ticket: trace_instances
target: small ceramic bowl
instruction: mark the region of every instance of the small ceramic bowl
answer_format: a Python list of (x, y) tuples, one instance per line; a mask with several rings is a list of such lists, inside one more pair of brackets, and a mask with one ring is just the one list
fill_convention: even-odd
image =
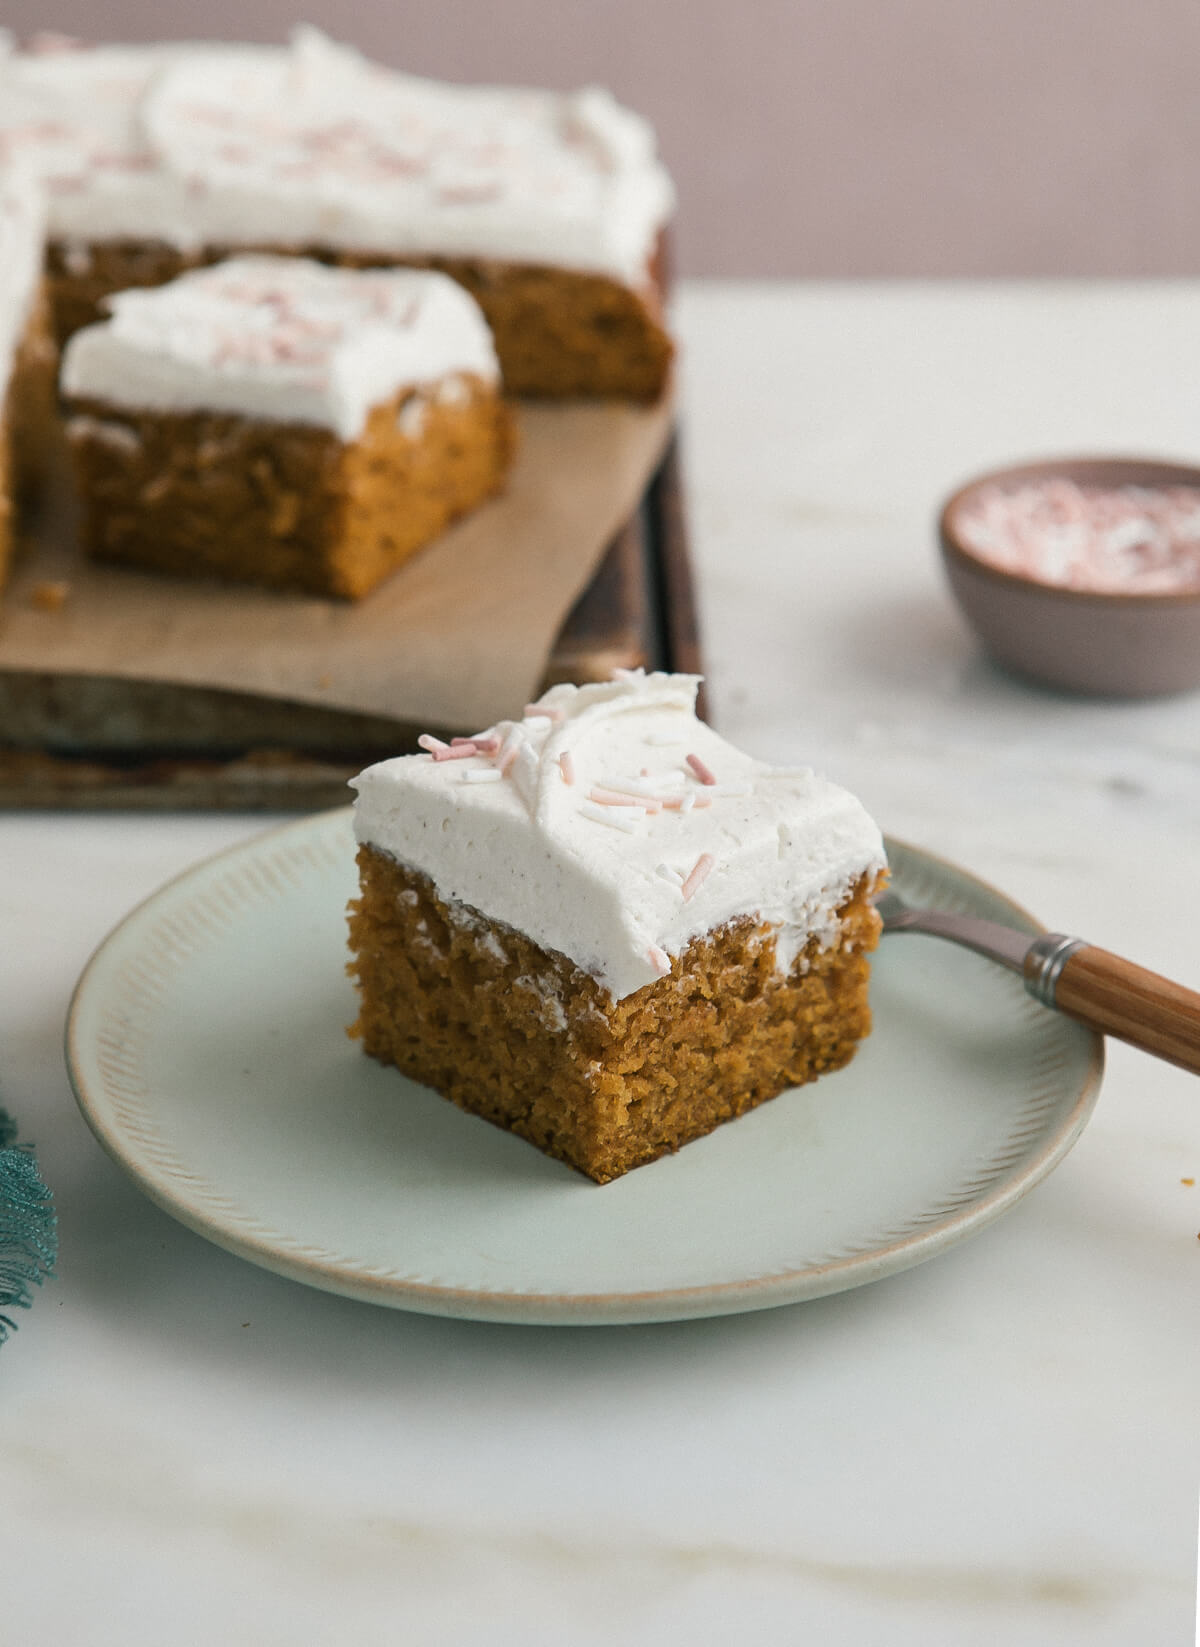
[(939, 534), (944, 566), (958, 603), (993, 660), (1013, 672), (1060, 689), (1089, 694), (1132, 697), (1179, 692), (1200, 686), (1200, 587), (1164, 593), (1093, 592), (1050, 583), (999, 568), (966, 546), (961, 531), (962, 518), (984, 488), (1006, 491), (1059, 478), (1090, 488), (1194, 488), (1200, 494), (1200, 468), (1126, 458), (1067, 458), (1009, 467), (980, 476), (951, 495), (940, 513)]

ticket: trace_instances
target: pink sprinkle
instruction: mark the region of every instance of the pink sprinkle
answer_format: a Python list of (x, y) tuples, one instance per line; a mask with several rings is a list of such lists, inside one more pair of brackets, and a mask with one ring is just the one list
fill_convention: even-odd
[(715, 861), (712, 855), (708, 853), (702, 853), (690, 873), (681, 885), (681, 892), (684, 903), (689, 901), (714, 867)]
[(625, 782), (618, 779), (613, 779), (597, 786), (605, 795), (619, 797), (627, 804), (635, 804), (640, 805), (652, 811), (657, 811), (669, 806), (672, 801), (677, 801), (678, 797), (674, 795), (656, 795), (650, 788), (635, 784), (632, 780)]
[(598, 786), (590, 789), (588, 798), (597, 804), (615, 806), (632, 806), (648, 812), (661, 810), (662, 803), (654, 798), (641, 795), (634, 795)]
[(1073, 589), (1112, 593), (1155, 593), (1200, 588), (1200, 490), (1186, 487), (1082, 486), (1064, 477), (1052, 477), (1007, 491), (993, 484), (979, 489), (959, 510), (958, 529), (967, 549), (1006, 572)]
[(563, 720), (563, 711), (558, 708), (542, 706), (534, 703), (524, 705), (523, 717), (537, 716), (549, 719), (553, 722), (557, 722)]
[(423, 734), (417, 739), (419, 746), (428, 751), (436, 762), (468, 758), (479, 753), (476, 743), (472, 740), (454, 739), (451, 745), (429, 734)]
[(569, 751), (562, 751), (558, 758), (562, 780), (569, 785), (575, 785), (575, 770), (572, 756)]
[(710, 786), (717, 784), (717, 779), (705, 762), (697, 754), (689, 753), (686, 757), (686, 763), (702, 784)]
[(470, 743), (478, 747), (477, 740), (462, 736), (454, 736), (450, 741), (452, 747), (464, 745)]
[(671, 969), (670, 959), (660, 947), (652, 944), (648, 947), (647, 954), (651, 962), (661, 977), (667, 975)]
[(487, 735), (473, 739), (477, 751), (482, 754), (493, 754), (500, 748), (500, 740), (497, 736)]
[(503, 775), (507, 775), (517, 758), (521, 747), (522, 739), (512, 737), (500, 753), (499, 764), (499, 769)]

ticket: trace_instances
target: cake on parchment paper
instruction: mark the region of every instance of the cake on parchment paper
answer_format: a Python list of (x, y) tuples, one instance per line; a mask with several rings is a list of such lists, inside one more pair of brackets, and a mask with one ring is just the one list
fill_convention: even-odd
[(84, 547), (97, 558), (158, 571), (223, 578), (346, 598), (360, 598), (454, 519), (501, 488), (512, 456), (513, 430), (488, 327), (470, 295), (446, 276), (426, 271), (334, 269), (299, 258), (244, 257), (188, 273), (162, 287), (132, 291), (112, 297), (110, 319), (77, 332), (66, 347), (61, 379), (82, 500)]
[(737, 751), (694, 716), (697, 677), (636, 672), (603, 685), (553, 687), (522, 718), (448, 745), (428, 737), (425, 753), (379, 763), (355, 779), (361, 895), (350, 911), (351, 971), (361, 994), (356, 1032), (369, 1053), (602, 1183), (655, 1159), (783, 1091), (847, 1063), (869, 1028), (869, 957), (880, 928), (871, 900), (886, 872), (881, 834), (856, 798), (805, 769), (773, 767)]

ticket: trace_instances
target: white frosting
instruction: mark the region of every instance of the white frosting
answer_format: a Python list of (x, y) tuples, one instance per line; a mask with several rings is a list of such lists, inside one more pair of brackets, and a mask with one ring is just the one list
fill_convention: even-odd
[(0, 407), (7, 389), (17, 350), (25, 332), (40, 283), (44, 219), (42, 194), (33, 175), (23, 166), (11, 164), (0, 169)]
[(289, 47), (115, 47), (38, 56), (0, 55), (0, 151), (20, 147), (30, 153), (50, 188), (50, 233), (68, 241), (158, 238), (188, 250), (200, 247), (325, 246), (399, 257), (435, 255), (487, 258), (597, 271), (634, 284), (643, 282), (657, 235), (673, 207), (673, 187), (655, 157), (652, 129), (600, 89), (566, 95), (530, 90), (449, 86), (384, 70), (309, 29), (297, 29)]
[(0, 157), (22, 155), (44, 180), (50, 236), (70, 243), (118, 238), (161, 239), (183, 246), (195, 245), (197, 238), (188, 218), (191, 205), (186, 180), (165, 168), (146, 142), (141, 126), (141, 103), (153, 78), (170, 62), (199, 54), (210, 58), (273, 53), (273, 48), (174, 46), (114, 46), (7, 54), (0, 61)]
[[(777, 966), (787, 970), (812, 934), (826, 947), (838, 936), (837, 909), (859, 877), (884, 867), (881, 833), (853, 795), (805, 769), (775, 768), (735, 750), (695, 716), (696, 676), (636, 673), (605, 685), (552, 687), (536, 706), (549, 712), (490, 728), (502, 750), (458, 760), (409, 755), (371, 766), (354, 780), (356, 837), (430, 877), (443, 901), (466, 905), (569, 958), (619, 999), (656, 980), (664, 969), (654, 950), (677, 957), (692, 939), (747, 913), (775, 928)], [(659, 811), (607, 804), (593, 798), (622, 787), (673, 803)], [(685, 900), (685, 885), (705, 853), (713, 865)], [(517, 752), (503, 780), (492, 775), (514, 748)], [(704, 783), (686, 758), (691, 754), (716, 784)]]
[(449, 277), (413, 270), (345, 270), (284, 257), (246, 257), (198, 270), (158, 288), (127, 291), (108, 300), (112, 318), (74, 334), (65, 351), (60, 382), (65, 395), (144, 410), (174, 412), (205, 410), (281, 422), (316, 424), (350, 440), (360, 433), (372, 408), (404, 388), (442, 384), (453, 375), (470, 374), (495, 384), (499, 372), (490, 332), (476, 302)]

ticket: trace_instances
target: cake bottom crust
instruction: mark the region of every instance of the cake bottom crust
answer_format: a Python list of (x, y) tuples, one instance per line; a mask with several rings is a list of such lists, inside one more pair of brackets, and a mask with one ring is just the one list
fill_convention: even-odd
[(361, 896), (350, 906), (351, 973), (360, 988), (360, 1013), (353, 1030), (367, 1053), (601, 1183), (662, 1156), (781, 1093), (846, 1064), (870, 1028), (868, 952), (877, 944), (880, 922), (870, 902), (876, 884), (862, 878), (841, 906), (839, 940), (823, 950), (813, 938), (787, 974), (776, 969), (773, 932), (748, 916), (694, 940), (665, 977), (618, 1002), (569, 960), (465, 907), (442, 902), (429, 879), (368, 845), (359, 849)]

